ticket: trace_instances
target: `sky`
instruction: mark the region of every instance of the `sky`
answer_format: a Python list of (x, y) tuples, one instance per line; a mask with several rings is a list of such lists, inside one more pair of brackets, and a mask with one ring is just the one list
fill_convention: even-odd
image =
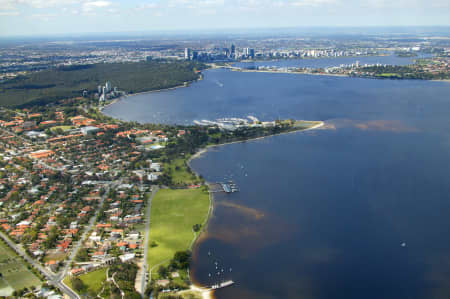
[(0, 36), (72, 34), (111, 32), (141, 32), (214, 29), (299, 27), (374, 26), (450, 26), (450, 0), (0, 0)]

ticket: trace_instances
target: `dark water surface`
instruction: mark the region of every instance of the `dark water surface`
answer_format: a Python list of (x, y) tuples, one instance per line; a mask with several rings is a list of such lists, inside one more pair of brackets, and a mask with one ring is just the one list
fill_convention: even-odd
[[(266, 121), (278, 117), (327, 121), (326, 129), (282, 135), (244, 143), (223, 146), (210, 151), (192, 163), (193, 168), (211, 182), (233, 179), (242, 191), (231, 195), (217, 194), (215, 208), (208, 230), (194, 250), (193, 278), (201, 284), (209, 285), (223, 278), (232, 278), (237, 284), (216, 292), (217, 298), (284, 298), (401, 299), (450, 298), (450, 84), (438, 82), (377, 80), (284, 74), (241, 73), (222, 70), (206, 71), (205, 79), (189, 87), (171, 91), (131, 97), (107, 109), (107, 114), (125, 119), (151, 122), (190, 123), (196, 119), (213, 119), (221, 117), (254, 115)], [(222, 275), (216, 275), (215, 260)]]
[[(195, 120), (213, 120), (225, 117), (246, 117), (250, 114), (264, 120), (272, 120), (279, 117), (290, 118), (328, 119), (336, 115), (336, 106), (342, 105), (341, 101), (359, 101), (361, 97), (377, 97), (384, 98), (389, 106), (392, 98), (399, 96), (405, 101), (405, 96), (418, 90), (422, 94), (432, 91), (432, 89), (421, 91), (421, 86), (430, 86), (428, 82), (385, 81), (356, 79), (351, 79), (344, 77), (319, 76), (293, 74), (243, 73), (224, 70), (211, 70), (206, 72), (204, 80), (194, 83), (188, 88), (180, 88), (175, 90), (135, 95), (124, 99), (119, 102), (104, 109), (105, 114), (122, 119), (143, 122), (190, 124)], [(315, 59), (305, 61), (331, 65), (335, 61), (340, 59)], [(361, 63), (375, 58), (371, 57), (361, 57)], [(378, 57), (389, 61), (393, 59), (404, 59), (406, 58)], [(349, 106), (357, 112), (360, 107)], [(323, 101), (319, 107), (317, 99)]]

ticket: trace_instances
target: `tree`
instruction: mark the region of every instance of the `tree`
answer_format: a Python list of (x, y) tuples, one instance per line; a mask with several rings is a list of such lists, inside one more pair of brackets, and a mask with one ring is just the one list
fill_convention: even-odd
[(194, 232), (199, 232), (201, 228), (201, 224), (195, 224), (193, 227)]
[(161, 278), (164, 278), (168, 276), (168, 269), (166, 267), (162, 266), (160, 266), (158, 270), (158, 274), (159, 274)]
[(72, 277), (71, 284), (72, 282), (72, 287), (78, 292), (82, 291), (85, 287), (86, 287), (81, 279), (77, 277), (73, 278)]
[(83, 248), (79, 250), (75, 258), (76, 260), (77, 261), (82, 262), (89, 261), (90, 257), (89, 258), (89, 253), (87, 248)]
[(174, 257), (171, 261), (170, 264), (173, 268), (178, 269), (185, 269), (189, 268), (190, 263), (191, 259), (191, 252), (188, 250), (184, 251), (179, 251), (175, 253)]

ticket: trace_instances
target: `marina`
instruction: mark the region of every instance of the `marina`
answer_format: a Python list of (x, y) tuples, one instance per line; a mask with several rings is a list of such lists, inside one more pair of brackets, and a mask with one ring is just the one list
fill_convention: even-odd
[(269, 121), (267, 122), (261, 121), (254, 116), (250, 115), (245, 118), (221, 118), (214, 121), (204, 119), (199, 121), (200, 120), (193, 120), (193, 123), (197, 125), (204, 126), (217, 127), (222, 130), (235, 130), (240, 128), (257, 127), (271, 127), (275, 125), (275, 121)]
[(230, 193), (239, 192), (239, 190), (237, 186), (234, 182), (230, 181), (226, 183), (220, 183), (222, 187), (224, 192), (226, 193)]
[(228, 194), (231, 193), (239, 192), (240, 191), (237, 185), (237, 184), (232, 181), (227, 181), (229, 182), (224, 182), (212, 183), (208, 184), (211, 193), (216, 193), (223, 192)]

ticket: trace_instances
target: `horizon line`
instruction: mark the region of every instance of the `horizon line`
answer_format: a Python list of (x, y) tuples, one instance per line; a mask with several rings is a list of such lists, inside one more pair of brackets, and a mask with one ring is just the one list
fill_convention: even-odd
[[(182, 29), (170, 28), (172, 29), (138, 30), (111, 31), (103, 32), (99, 31), (93, 32), (65, 33), (31, 34), (0, 35), (0, 39), (12, 39), (23, 38), (36, 39), (57, 37), (61, 38), (66, 37), (78, 38), (83, 37), (103, 35), (113, 36), (116, 35), (126, 35), (130, 36), (135, 35), (154, 35), (167, 34), (171, 35), (202, 34), (238, 34), (257, 33), (254, 31), (259, 31), (259, 33), (270, 33), (262, 31), (299, 30), (311, 29), (314, 30), (323, 30), (336, 31), (333, 33), (342, 33), (351, 34), (348, 32), (340, 32), (340, 30), (358, 30), (370, 29), (372, 30), (377, 28), (384, 29), (447, 29), (450, 36), (450, 25), (372, 25), (346, 26), (348, 25), (325, 26), (309, 25), (311, 26), (273, 27), (237, 27), (205, 29), (200, 28)], [(380, 34), (385, 33), (389, 33), (393, 34), (398, 33), (411, 34), (415, 32), (380, 32)], [(295, 32), (285, 32), (285, 34), (292, 34)], [(306, 32), (298, 32), (302, 34)], [(357, 32), (361, 34), (363, 32)], [(374, 34), (372, 31), (370, 34)]]

